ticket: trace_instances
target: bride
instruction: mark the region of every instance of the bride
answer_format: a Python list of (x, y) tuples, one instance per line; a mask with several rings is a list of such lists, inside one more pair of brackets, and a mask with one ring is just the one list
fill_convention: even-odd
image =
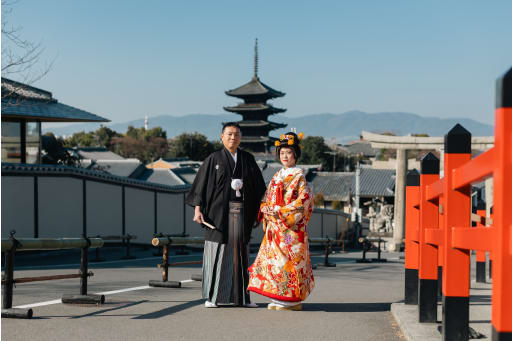
[(304, 173), (300, 168), (296, 167), (296, 163), (301, 154), (300, 141), (303, 135), (290, 132), (281, 136), (279, 141), (276, 141), (276, 152), (283, 166), (272, 178), (260, 207), (260, 218), (263, 222), (264, 236), (258, 254), (254, 263), (249, 269), (250, 275), (248, 290), (270, 298), (272, 302), (268, 305), (268, 309), (275, 310), (302, 310), (301, 302), (305, 300), (314, 287), (314, 280), (309, 252), (307, 227), (313, 208), (313, 198), (311, 190), (307, 185)]

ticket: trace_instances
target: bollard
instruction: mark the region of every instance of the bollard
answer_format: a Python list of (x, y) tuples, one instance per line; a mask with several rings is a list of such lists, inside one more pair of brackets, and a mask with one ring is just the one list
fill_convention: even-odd
[[(169, 255), (170, 254), (169, 250), (170, 244), (164, 244), (163, 247), (162, 259), (162, 263), (157, 265), (158, 267), (162, 269), (162, 281), (158, 281), (152, 280), (149, 281), (149, 286), (155, 287), (176, 288), (181, 288), (181, 281), (168, 281)], [(170, 243), (170, 238), (169, 241)]]
[(419, 220), (419, 212), (414, 206), (415, 202), (419, 202), (420, 173), (415, 169), (408, 172), (406, 179), (406, 213), (405, 218), (406, 228), (405, 233), (406, 237), (405, 246), (405, 284), (404, 303), (410, 305), (418, 305), (418, 276), (419, 254), (418, 236)]
[[(12, 308), (12, 302), (14, 279), (14, 259), (16, 247), (14, 247), (5, 253), (5, 266), (4, 270), (6, 283), (2, 283), (2, 309), (7, 309)], [(11, 235), (11, 239), (15, 240)]]
[(87, 295), (87, 291), (88, 275), (87, 276), (88, 270), (88, 247), (86, 247), (81, 249), (81, 263), (80, 268), (81, 278), (81, 282), (80, 295)]
[(334, 263), (330, 263), (328, 258), (332, 248), (331, 240), (328, 238), (327, 237), (327, 242), (323, 245), (325, 245), (324, 256), (324, 262), (323, 266), (326, 267), (336, 267), (336, 264)]
[[(442, 338), (447, 341), (467, 340), (469, 328), (469, 303), (470, 257), (469, 250), (446, 247), (444, 251), (443, 298)], [(453, 170), (471, 160), (471, 134), (458, 123), (445, 136), (445, 159), (444, 163), (446, 176), (444, 184), (445, 188), (444, 192), (446, 211), (444, 218), (444, 245), (452, 246), (452, 226), (470, 228), (471, 204), (470, 189), (471, 185), (467, 185), (454, 191), (453, 186)]]
[(437, 258), (437, 247), (426, 243), (425, 236), (425, 230), (438, 228), (438, 207), (434, 204), (428, 201), (426, 195), (426, 186), (434, 182), (439, 179), (439, 160), (433, 153), (429, 153), (421, 159), (420, 190), (420, 224), (419, 237), (420, 241), (419, 250), (419, 273), (418, 304), (419, 322), (429, 322), (433, 323), (437, 322), (437, 274), (438, 269)]
[(126, 259), (134, 259), (137, 257), (130, 255), (130, 242), (133, 237), (129, 234), (127, 234), (126, 239), (124, 237), (122, 240), (126, 247), (126, 255), (121, 257), (121, 259), (125, 260)]

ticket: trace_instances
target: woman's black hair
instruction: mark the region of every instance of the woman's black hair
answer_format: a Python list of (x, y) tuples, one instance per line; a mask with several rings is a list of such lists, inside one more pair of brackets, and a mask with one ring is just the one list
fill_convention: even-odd
[(300, 158), (301, 155), (300, 140), (296, 133), (290, 132), (287, 133), (280, 136), (284, 138), (279, 138), (279, 144), (276, 149), (276, 155), (279, 160), (280, 158), (280, 150), (283, 148), (288, 148), (292, 150), (294, 154), (296, 163), (299, 158)]

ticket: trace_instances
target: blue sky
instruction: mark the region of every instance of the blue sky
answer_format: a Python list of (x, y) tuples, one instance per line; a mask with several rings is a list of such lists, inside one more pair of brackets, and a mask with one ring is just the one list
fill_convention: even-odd
[(274, 106), (288, 108), (286, 115), (295, 116), (318, 113), (340, 113), (351, 110), (371, 112), (399, 111), (439, 117), (466, 117), (492, 125), (494, 113), (494, 86), (496, 78), (512, 66), (512, 1), (375, 1), (117, 1), (21, 0), (13, 5), (13, 12), (1, 19), (22, 27), (21, 36), (35, 42), (41, 41), (45, 48), (42, 62), (56, 59), (49, 74), (33, 85), (52, 92), (59, 101), (120, 122), (159, 115), (214, 114), (223, 112), (222, 106), (235, 105), (239, 100), (225, 96), (224, 91), (235, 88), (249, 81), (252, 75), (254, 38), (259, 38), (260, 80), (288, 95), (274, 101)]

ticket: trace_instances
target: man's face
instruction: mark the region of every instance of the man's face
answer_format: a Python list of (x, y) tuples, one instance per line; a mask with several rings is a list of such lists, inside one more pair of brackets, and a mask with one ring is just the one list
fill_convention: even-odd
[(229, 126), (230, 127), (226, 127), (221, 135), (221, 139), (223, 143), (223, 144), (229, 151), (234, 153), (238, 147), (240, 143), (241, 139), (241, 133), (239, 129), (237, 127)]

